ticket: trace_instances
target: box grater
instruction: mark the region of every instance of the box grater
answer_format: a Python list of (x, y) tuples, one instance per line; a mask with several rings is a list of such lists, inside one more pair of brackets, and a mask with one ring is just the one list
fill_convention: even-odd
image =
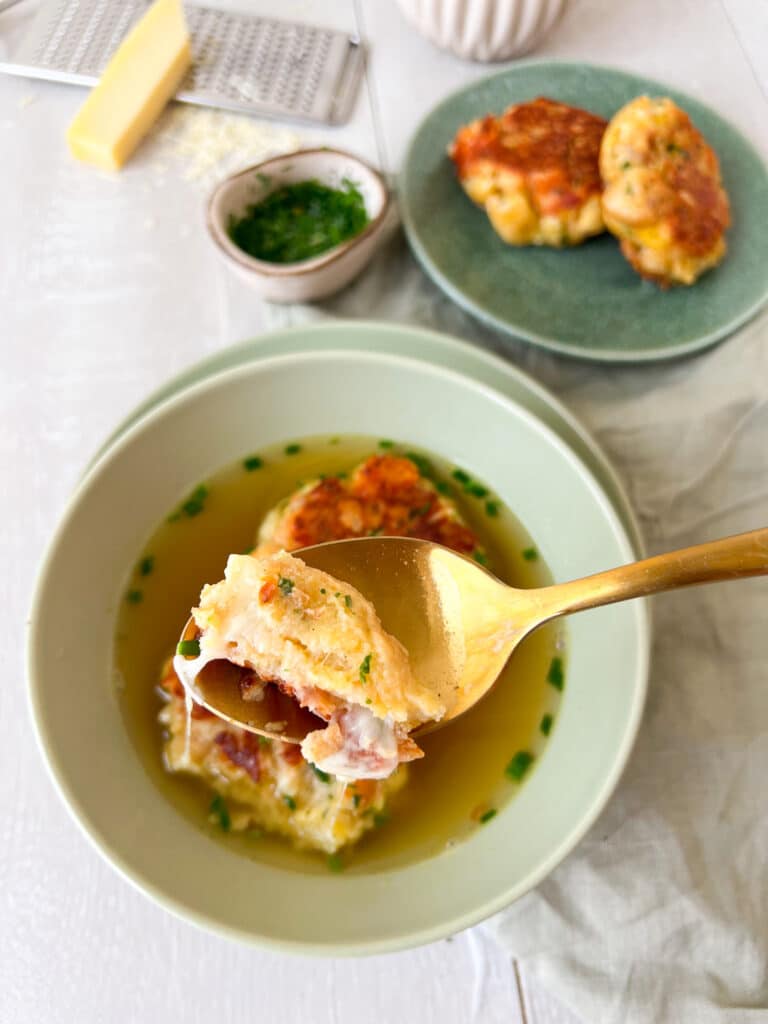
[[(347, 120), (360, 82), (364, 57), (360, 39), (343, 32), (280, 20), (185, 4), (185, 14), (191, 35), (194, 63), (175, 98), (183, 102), (276, 118), (339, 124)], [(12, 60), (0, 61), (0, 71), (23, 76), (93, 86), (118, 45), (148, 5), (144, 0), (44, 0)]]

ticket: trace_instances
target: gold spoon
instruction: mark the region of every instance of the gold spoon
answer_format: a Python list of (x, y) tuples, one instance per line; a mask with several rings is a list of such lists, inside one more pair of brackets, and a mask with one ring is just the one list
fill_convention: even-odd
[[(768, 527), (657, 556), (567, 583), (527, 590), (508, 587), (472, 560), (430, 542), (406, 538), (364, 538), (322, 544), (294, 552), (304, 562), (354, 586), (373, 603), (385, 630), (399, 639), (408, 650), (414, 676), (443, 696), (450, 709), (440, 721), (420, 728), (418, 734), (440, 728), (468, 710), (491, 689), (517, 645), (537, 626), (562, 615), (692, 585), (768, 574)], [(323, 726), (324, 722), (269, 685), (262, 701), (243, 700), (237, 683), (244, 671), (223, 660), (207, 664), (194, 679), (194, 699), (222, 718), (264, 736), (299, 743), (308, 732)], [(194, 622), (190, 619), (181, 637), (184, 641), (196, 636)]]

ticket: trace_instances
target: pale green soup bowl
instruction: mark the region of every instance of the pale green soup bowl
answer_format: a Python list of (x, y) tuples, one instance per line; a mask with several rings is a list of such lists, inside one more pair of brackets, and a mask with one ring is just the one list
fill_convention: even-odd
[(438, 939), (481, 920), (525, 893), (557, 865), (596, 819), (618, 781), (640, 722), (646, 687), (649, 639), (647, 607), (638, 601), (573, 616), (568, 629), (567, 680), (555, 730), (530, 777), (494, 820), (427, 861), (369, 874), (303, 874), (252, 861), (196, 829), (155, 789), (126, 732), (112, 677), (112, 648), (117, 608), (143, 544), (168, 511), (200, 480), (262, 446), (309, 435), (365, 434), (408, 440), (467, 468), (489, 483), (527, 528), (557, 581), (577, 577), (633, 559), (631, 545), (612, 505), (588, 470), (553, 432), (509, 399), (459, 374), (405, 357), (349, 351), (283, 355), (226, 371), (184, 390), (142, 418), (94, 465), (73, 496), (44, 560), (33, 605), (28, 657), (31, 706), (41, 747), (63, 800), (96, 847), (124, 877), (175, 914), (224, 934), (282, 950), (331, 955), (383, 952)]

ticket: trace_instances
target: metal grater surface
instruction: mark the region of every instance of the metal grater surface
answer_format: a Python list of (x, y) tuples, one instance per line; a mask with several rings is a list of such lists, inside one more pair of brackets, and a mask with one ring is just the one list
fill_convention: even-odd
[[(336, 31), (297, 23), (188, 5), (184, 8), (192, 40), (194, 63), (175, 98), (183, 102), (272, 117), (337, 124), (348, 119), (360, 80), (363, 66), (363, 48), (358, 38)], [(0, 71), (25, 76), (93, 86), (131, 25), (148, 9), (144, 0), (47, 0), (40, 8), (25, 38), (11, 61), (0, 61)]]

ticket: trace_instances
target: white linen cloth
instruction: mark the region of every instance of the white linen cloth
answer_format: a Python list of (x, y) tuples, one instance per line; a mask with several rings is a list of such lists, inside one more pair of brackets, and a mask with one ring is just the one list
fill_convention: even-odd
[[(633, 755), (617, 790), (594, 827), (561, 866), (537, 888), (484, 926), (537, 981), (589, 1024), (744, 1024), (768, 1019), (768, 578), (699, 587), (655, 598), (654, 644), (648, 704)], [(358, 284), (319, 309), (272, 307), (274, 324), (330, 315), (399, 319), (439, 328), (503, 352), (558, 393), (594, 433), (622, 475), (641, 521), (650, 554), (768, 525), (768, 312), (721, 345), (693, 358), (658, 365), (608, 367), (560, 358), (519, 343), (500, 340), (454, 307), (425, 277), (396, 241)]]

